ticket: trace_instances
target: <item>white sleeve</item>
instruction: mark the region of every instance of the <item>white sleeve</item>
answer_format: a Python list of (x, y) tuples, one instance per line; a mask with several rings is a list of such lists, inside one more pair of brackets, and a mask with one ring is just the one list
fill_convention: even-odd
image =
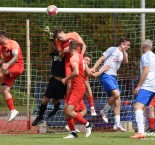
[(142, 67), (147, 66), (151, 65), (150, 64), (149, 54), (147, 53), (148, 54), (143, 54), (142, 57), (141, 61), (142, 63)]
[(112, 47), (108, 48), (105, 52), (102, 53), (105, 58), (107, 58), (113, 53), (116, 48), (117, 47)]

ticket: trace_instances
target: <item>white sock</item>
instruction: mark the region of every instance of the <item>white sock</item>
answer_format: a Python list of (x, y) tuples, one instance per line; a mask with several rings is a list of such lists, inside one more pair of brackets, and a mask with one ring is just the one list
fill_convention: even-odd
[(114, 117), (115, 123), (116, 125), (120, 125), (120, 115), (115, 115)]
[(91, 108), (91, 109), (95, 109), (93, 105)]
[(107, 102), (105, 106), (103, 109), (105, 113), (109, 113), (107, 112), (109, 111), (111, 107)]
[(87, 126), (85, 127), (89, 126), (89, 122), (87, 122), (85, 126)]
[(12, 110), (11, 109), (11, 113), (17, 110), (14, 110), (16, 109)]
[(135, 113), (136, 121), (138, 129), (139, 134), (140, 133), (144, 133), (144, 118), (143, 111), (141, 110), (136, 110)]

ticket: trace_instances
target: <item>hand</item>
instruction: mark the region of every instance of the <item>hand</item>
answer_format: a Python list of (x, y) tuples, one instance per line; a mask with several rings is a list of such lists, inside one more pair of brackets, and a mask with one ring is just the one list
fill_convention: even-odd
[(138, 93), (140, 89), (140, 86), (137, 86), (134, 91), (134, 92), (135, 97)]
[(63, 53), (69, 52), (69, 46), (63, 49)]
[(95, 72), (97, 71), (93, 68), (90, 68), (90, 71), (94, 73)]
[(3, 63), (1, 67), (1, 69), (5, 71), (6, 70), (8, 69), (9, 65), (7, 63)]
[(66, 78), (64, 78), (61, 80), (64, 85), (67, 83)]
[(54, 40), (54, 33), (52, 32), (51, 31), (49, 27), (50, 26), (46, 26), (44, 29), (44, 32), (46, 32), (50, 40)]
[(125, 53), (126, 51), (126, 42), (125, 42), (121, 44), (121, 47)]

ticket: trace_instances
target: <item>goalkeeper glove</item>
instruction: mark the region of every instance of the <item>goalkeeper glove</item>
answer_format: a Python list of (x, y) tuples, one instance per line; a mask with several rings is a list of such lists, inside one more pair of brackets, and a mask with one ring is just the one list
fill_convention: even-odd
[(54, 40), (54, 33), (50, 31), (49, 25), (48, 27), (47, 25), (44, 29), (44, 32), (46, 32), (49, 38), (49, 40)]

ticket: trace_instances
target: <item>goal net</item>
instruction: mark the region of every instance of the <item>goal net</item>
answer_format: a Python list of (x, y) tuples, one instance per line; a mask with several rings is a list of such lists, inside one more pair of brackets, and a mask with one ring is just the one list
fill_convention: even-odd
[[(16, 40), (20, 45), (22, 49), (25, 62), (25, 70), (22, 76), (16, 80), (11, 92), (13, 95), (15, 106), (20, 113), (12, 123), (8, 123), (8, 116), (9, 112), (4, 100), (1, 96), (0, 101), (0, 109), (1, 107), (0, 116), (0, 133), (37, 133), (39, 129), (38, 127), (31, 127), (30, 124), (35, 118), (42, 99), (44, 95), (49, 78), (50, 75), (51, 59), (49, 55), (49, 42), (47, 36), (43, 33), (43, 29), (47, 24), (51, 29), (60, 28), (66, 32), (70, 32), (74, 31), (79, 33), (87, 45), (87, 52), (93, 56), (93, 60), (91, 65), (93, 65), (95, 62), (108, 47), (117, 45), (118, 39), (122, 36), (126, 36), (131, 39), (131, 47), (128, 52), (129, 60), (129, 64), (125, 65), (122, 65), (117, 78), (121, 91), (121, 120), (123, 124), (131, 123), (131, 127), (136, 128), (133, 110), (133, 105), (134, 99), (133, 92), (139, 77), (139, 66), (141, 39), (142, 38), (140, 28), (141, 26), (139, 13), (65, 13), (60, 13), (56, 16), (49, 16), (45, 13), (5, 13), (1, 12), (0, 19), (0, 29), (7, 31), (10, 38)], [(86, 98), (85, 102), (88, 111), (85, 117), (88, 120), (93, 123), (94, 130), (99, 131), (111, 131), (114, 124), (113, 107), (108, 113), (109, 123), (105, 124), (102, 120), (99, 112), (104, 106), (108, 99), (108, 97), (97, 79), (90, 78), (90, 82), (93, 93), (96, 111), (98, 115), (95, 117), (91, 117), (90, 112), (90, 107)], [(52, 4), (62, 8), (72, 7), (73, 8), (122, 8), (140, 8), (140, 3), (136, 1), (134, 2), (122, 0), (113, 0), (105, 1), (101, 0), (75, 1), (70, 0), (61, 2), (61, 0), (53, 1)], [(29, 107), (30, 105), (30, 123), (27, 117), (27, 86), (26, 47), (26, 19), (30, 19), (30, 48), (31, 46), (30, 55), (31, 85)], [(63, 100), (61, 100), (60, 110), (53, 117), (48, 119), (46, 123), (48, 131), (56, 132), (61, 131), (65, 131), (64, 127), (66, 123), (63, 112)], [(145, 34), (148, 39), (154, 40), (155, 34), (155, 29), (154, 25), (155, 21), (155, 14), (146, 14), (146, 29)], [(46, 7), (51, 3), (45, 2), (36, 4), (26, 0), (20, 3), (9, 5), (13, 7)], [(47, 118), (47, 114), (54, 108), (51, 102), (50, 102), (44, 117)], [(149, 0), (146, 3), (147, 9), (155, 6), (154, 1), (150, 5)], [(9, 6), (4, 4), (1, 6)]]

